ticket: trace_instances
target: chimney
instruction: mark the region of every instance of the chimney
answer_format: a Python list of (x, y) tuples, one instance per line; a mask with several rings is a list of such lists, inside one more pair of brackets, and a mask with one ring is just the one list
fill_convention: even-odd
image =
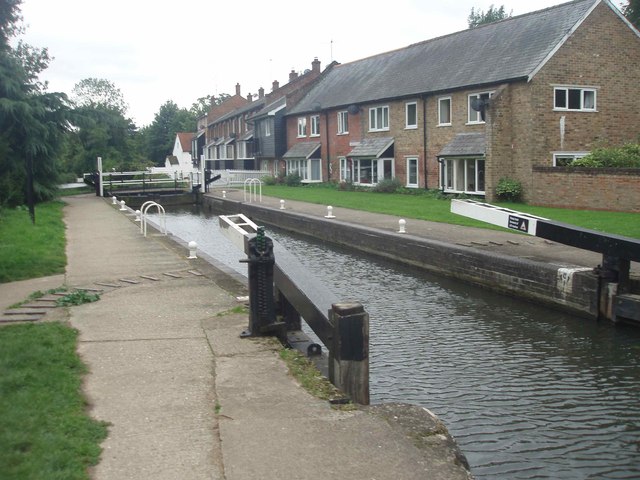
[(236, 95), (239, 96), (241, 95), (241, 88), (239, 83), (237, 83), (235, 88), (236, 90)]
[(298, 74), (293, 68), (289, 74), (289, 82), (293, 81), (294, 80), (298, 77)]
[(277, 90), (279, 87), (279, 82), (276, 80), (274, 80), (272, 86), (272, 92)]
[(248, 93), (246, 99), (247, 97), (248, 102), (252, 102), (252, 99), (253, 97), (251, 93)]
[(312, 62), (312, 71), (316, 72), (320, 72), (320, 69), (321, 63), (316, 56)]
[(258, 93), (259, 99), (265, 98), (264, 97), (264, 88), (262, 87), (260, 87), (258, 91)]

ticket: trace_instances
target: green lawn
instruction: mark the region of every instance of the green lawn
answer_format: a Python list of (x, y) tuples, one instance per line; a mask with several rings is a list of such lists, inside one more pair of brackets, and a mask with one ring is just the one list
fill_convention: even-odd
[(65, 241), (65, 228), (62, 218), (63, 203), (59, 201), (54, 201), (36, 205), (36, 224), (32, 224), (27, 208), (10, 209), (6, 208), (0, 210), (0, 283), (64, 273), (66, 264)]
[(56, 322), (47, 323), (4, 326), (0, 328), (0, 477), (5, 480), (41, 479), (56, 480), (88, 479), (87, 467), (97, 463), (101, 451), (100, 443), (106, 436), (106, 426), (86, 416), (86, 403), (81, 392), (81, 383), (85, 368), (76, 353), (77, 331)]
[[(395, 215), (401, 217), (485, 228), (500, 229), (491, 225), (450, 213), (450, 201), (433, 194), (395, 194), (355, 191), (343, 191), (324, 186), (308, 186), (292, 187), (276, 185), (272, 186), (262, 186), (263, 195), (327, 205)], [(640, 214), (619, 212), (576, 210), (530, 206), (525, 204), (504, 203), (497, 205), (585, 228), (636, 238), (640, 238)]]

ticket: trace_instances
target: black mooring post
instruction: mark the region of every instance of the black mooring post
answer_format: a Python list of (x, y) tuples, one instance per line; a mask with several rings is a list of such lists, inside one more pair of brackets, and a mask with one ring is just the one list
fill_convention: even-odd
[(247, 241), (247, 252), (248, 258), (240, 261), (248, 264), (249, 291), (250, 309), (248, 329), (241, 334), (241, 336), (256, 336), (273, 334), (281, 326), (275, 322), (273, 270), (275, 259), (273, 251), (273, 243), (271, 239), (265, 236), (263, 227), (259, 227), (256, 236)]

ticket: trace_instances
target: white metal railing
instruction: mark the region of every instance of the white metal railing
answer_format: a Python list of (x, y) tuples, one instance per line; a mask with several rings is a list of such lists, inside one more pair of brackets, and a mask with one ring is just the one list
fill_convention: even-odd
[(191, 179), (189, 175), (186, 176), (181, 173), (174, 172), (173, 177), (169, 175), (163, 176), (158, 176), (158, 174), (151, 174), (147, 171), (134, 171), (130, 172), (106, 172), (101, 173), (101, 185), (106, 186), (108, 185), (111, 190), (118, 187), (124, 187), (139, 186), (144, 190), (147, 188), (161, 185), (165, 186), (169, 185), (175, 188), (190, 188), (191, 184)]
[(147, 212), (150, 208), (155, 207), (157, 208), (160, 218), (161, 228), (161, 232), (165, 235), (167, 235), (166, 220), (165, 209), (161, 205), (154, 201), (148, 201), (143, 203), (140, 209), (140, 226), (141, 232), (146, 238), (147, 234)]
[(270, 171), (254, 170), (234, 170), (227, 169), (223, 170), (213, 170), (210, 177), (220, 174), (221, 178), (215, 182), (218, 185), (240, 185), (244, 184), (245, 180), (252, 178), (259, 178), (270, 175)]
[[(262, 181), (257, 178), (247, 178), (244, 182), (243, 186), (244, 200), (246, 203), (247, 201), (250, 203), (253, 201), (257, 200), (262, 203)], [(259, 194), (259, 200), (257, 199)], [(247, 193), (248, 195), (248, 201), (247, 198)]]

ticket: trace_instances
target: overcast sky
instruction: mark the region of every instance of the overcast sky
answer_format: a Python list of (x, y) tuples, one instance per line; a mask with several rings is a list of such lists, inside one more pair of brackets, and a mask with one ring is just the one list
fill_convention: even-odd
[(275, 79), (283, 85), (292, 69), (301, 73), (310, 67), (315, 56), (320, 60), (322, 70), (333, 60), (345, 63), (467, 28), (467, 19), (472, 7), (485, 11), (492, 5), (504, 5), (514, 16), (564, 3), (560, 0), (506, 0), (502, 2), (463, 0), (452, 2), (437, 2), (422, 0), (393, 0), (377, 6), (369, 0), (323, 0), (315, 2), (283, 0), (239, 1), (185, 0), (170, 2), (143, 0), (23, 0), (22, 12), (27, 30), (22, 39), (35, 47), (46, 47), (54, 59), (40, 78), (49, 82), (49, 90), (70, 93), (77, 82), (91, 77), (108, 79), (120, 89), (129, 107), (127, 114), (140, 128), (152, 122), (161, 105), (172, 99), (179, 107), (189, 108), (200, 97), (225, 93), (234, 94), (236, 82), (241, 85), (241, 94), (256, 93), (261, 85), (268, 94)]

